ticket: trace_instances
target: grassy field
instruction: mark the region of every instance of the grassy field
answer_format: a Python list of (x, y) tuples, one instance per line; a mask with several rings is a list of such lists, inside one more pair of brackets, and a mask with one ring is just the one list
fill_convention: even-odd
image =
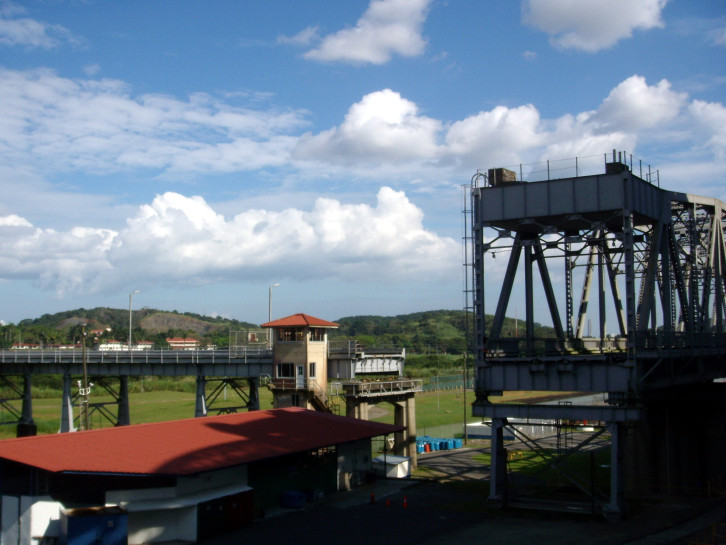
[[(135, 424), (174, 420), (194, 417), (195, 409), (194, 379), (189, 382), (179, 382), (169, 385), (147, 380), (131, 383), (129, 390), (131, 423)], [(424, 435), (428, 430), (450, 425), (457, 426), (460, 432), (465, 418), (468, 423), (479, 421), (471, 413), (471, 404), (474, 400), (474, 391), (467, 390), (465, 401), (463, 390), (449, 390), (438, 392), (429, 392), (416, 395), (416, 423), (418, 435)], [(33, 400), (33, 415), (39, 434), (57, 433), (60, 427), (61, 397), (45, 397)], [(111, 423), (97, 411), (93, 411), (93, 403), (112, 402), (111, 395), (101, 395), (103, 389), (97, 388), (90, 399), (91, 409), (90, 425), (92, 429), (110, 427)], [(394, 423), (394, 412), (392, 406), (384, 403), (371, 410), (371, 419), (379, 422)], [(210, 414), (216, 414), (215, 408), (242, 405), (241, 400), (229, 389), (226, 401), (221, 396), (210, 409)], [(260, 388), (260, 409), (272, 409), (272, 393), (266, 388)], [(0, 438), (13, 438), (16, 432), (15, 425), (0, 426)], [(0, 421), (13, 420), (12, 416), (0, 407)], [(516, 398), (538, 397), (542, 393), (516, 393)], [(513, 400), (515, 393), (502, 401)], [(345, 413), (344, 403), (340, 403), (341, 412)], [(115, 407), (109, 405), (108, 409), (115, 413)], [(173, 389), (160, 389), (168, 386)], [(77, 407), (74, 416), (78, 417)]]
[[(195, 392), (162, 390), (142, 391), (136, 385), (129, 393), (131, 423), (136, 424), (174, 420), (194, 417), (195, 409)], [(467, 403), (468, 407), (465, 412), (463, 390), (417, 394), (416, 399), (416, 420), (418, 429), (456, 423), (462, 423), (466, 413), (467, 421), (477, 421), (471, 414), (471, 403), (474, 399), (473, 391), (467, 391)], [(60, 428), (61, 397), (49, 397), (33, 400), (33, 415), (39, 434), (56, 433)], [(97, 411), (93, 411), (93, 403), (113, 401), (110, 395), (97, 395), (90, 397), (91, 411), (90, 423), (92, 429), (110, 427), (111, 423)], [(394, 414), (391, 405), (381, 404), (372, 413), (375, 421), (393, 423)], [(266, 388), (260, 388), (260, 409), (272, 409), (272, 393)], [(241, 404), (241, 400), (230, 391), (226, 402), (220, 397), (213, 407), (227, 407)], [(15, 425), (0, 426), (0, 438), (10, 438), (15, 436)], [(10, 420), (12, 416), (0, 410), (0, 420)], [(107, 407), (115, 413), (115, 406)], [(341, 403), (341, 412), (344, 412), (344, 403)], [(75, 418), (79, 410), (75, 407)], [(209, 414), (215, 414), (211, 409)]]

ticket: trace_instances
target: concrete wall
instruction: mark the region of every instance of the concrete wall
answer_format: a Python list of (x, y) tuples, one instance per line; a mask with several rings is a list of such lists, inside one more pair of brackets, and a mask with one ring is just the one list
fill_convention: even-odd
[(0, 544), (5, 545), (38, 545), (43, 537), (60, 537), (60, 516), (61, 504), (46, 496), (23, 496), (19, 498), (14, 496), (2, 496), (2, 530), (0, 534)]
[[(192, 505), (187, 505), (183, 498), (206, 492), (221, 489), (232, 484), (247, 485), (247, 466), (243, 466), (206, 473), (193, 477), (179, 477), (175, 487), (109, 491), (106, 498), (107, 505), (128, 505), (129, 509), (128, 517), (129, 545), (180, 540), (196, 541), (198, 520), (196, 502)], [(146, 502), (146, 506), (157, 500), (159, 507), (135, 507), (135, 502)]]
[(128, 545), (136, 545), (158, 542), (181, 541), (196, 541), (197, 535), (197, 506), (190, 506), (185, 508), (129, 512), (128, 517)]
[(371, 448), (371, 443), (370, 439), (365, 439), (354, 442), (343, 444), (337, 446), (338, 482), (338, 490), (349, 490), (354, 486), (363, 483), (368, 472), (372, 471)]

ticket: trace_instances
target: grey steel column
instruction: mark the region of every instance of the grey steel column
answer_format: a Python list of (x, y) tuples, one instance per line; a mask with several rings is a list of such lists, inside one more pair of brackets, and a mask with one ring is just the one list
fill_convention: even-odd
[(585, 275), (579, 309), (578, 312), (578, 317), (575, 335), (576, 338), (581, 338), (584, 336), (585, 324), (587, 317), (587, 312), (591, 287), (592, 279), (596, 257), (595, 253), (596, 251), (594, 245), (590, 244), (589, 251), (588, 262), (586, 268)]
[(119, 387), (118, 402), (117, 425), (119, 426), (130, 425), (130, 412), (129, 407), (128, 384), (128, 376), (119, 376)]
[(526, 333), (526, 352), (528, 356), (534, 356), (535, 352), (534, 335), (534, 302), (533, 279), (533, 268), (532, 241), (527, 241), (525, 248), (525, 279)]
[[(533, 249), (535, 258), (538, 264), (540, 275), (553, 324), (557, 338), (561, 340), (565, 340), (565, 333), (563, 329), (555, 295), (542, 247), (541, 240), (537, 240)], [(571, 279), (568, 281), (571, 283)]]
[(502, 507), (506, 502), (506, 452), (503, 446), (503, 430), (507, 422), (505, 418), (492, 418), (491, 441), (490, 492), (488, 499), (488, 503), (495, 507)]
[(611, 435), (610, 486), (610, 502), (604, 508), (606, 518), (618, 520), (625, 513), (624, 494), (624, 484), (622, 462), (622, 444), (621, 440), (622, 424), (615, 422), (609, 422), (607, 427)]
[(501, 335), (501, 331), (516, 274), (516, 272), (521, 254), (522, 246), (522, 241), (521, 236), (517, 233), (512, 247), (497, 306), (490, 330), (489, 341), (494, 341), (495, 344)]
[(17, 437), (36, 435), (37, 431), (32, 414), (32, 387), (31, 374), (27, 372), (24, 375), (24, 383), (21, 416), (17, 429)]
[(72, 376), (67, 372), (63, 377), (63, 388), (61, 412), (60, 433), (75, 431), (73, 424), (73, 405), (71, 389), (72, 387)]
[(249, 410), (260, 410), (259, 393), (259, 378), (248, 378), (249, 388), (249, 400), (247, 408), (249, 412)]
[(603, 244), (602, 240), (604, 236), (604, 232), (600, 229), (599, 234), (599, 238), (597, 258), (597, 268), (599, 299), (599, 343), (601, 351), (603, 350), (603, 346), (606, 338), (606, 309), (604, 267)]
[(203, 417), (207, 416), (207, 410), (205, 390), (206, 384), (206, 378), (202, 375), (198, 375), (196, 379), (196, 398), (195, 417)]

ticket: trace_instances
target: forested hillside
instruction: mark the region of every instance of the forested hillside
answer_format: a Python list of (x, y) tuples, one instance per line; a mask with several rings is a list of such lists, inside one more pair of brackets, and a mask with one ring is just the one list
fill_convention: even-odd
[[(378, 316), (362, 316), (346, 317), (335, 321), (342, 326), (330, 336), (356, 339), (365, 345), (393, 345), (406, 347), (407, 351), (418, 354), (427, 354), (440, 353), (461, 355), (471, 343), (466, 342), (467, 327), (465, 311), (460, 310), (435, 310), (390, 317)], [(503, 336), (512, 337), (523, 334), (523, 323), (506, 317), (503, 328)], [(535, 336), (540, 337), (554, 337), (553, 328), (535, 324)], [(493, 316), (487, 315), (487, 323), (491, 323)], [(470, 340), (473, 334), (469, 329)], [(468, 327), (472, 327), (471, 320)]]
[[(367, 346), (395, 345), (405, 347), (409, 354), (435, 354), (462, 355), (470, 344), (466, 342), (467, 327), (464, 310), (435, 310), (395, 316), (352, 316), (334, 320), (342, 327), (329, 333), (332, 339), (354, 339)], [(101, 307), (92, 309), (75, 309), (0, 327), (0, 346), (7, 349), (14, 343), (36, 343), (44, 346), (79, 343), (82, 335), (82, 324), (86, 324), (86, 331), (103, 330), (102, 338), (123, 340), (128, 338), (128, 310)], [(228, 346), (230, 331), (258, 329), (259, 325), (231, 319), (143, 308), (133, 311), (133, 339), (153, 341), (159, 347), (164, 347), (166, 337), (190, 337), (222, 347)], [(503, 336), (510, 337), (522, 334), (523, 324), (509, 317), (504, 323)], [(552, 337), (553, 333), (551, 328), (535, 324), (535, 335), (539, 337)]]

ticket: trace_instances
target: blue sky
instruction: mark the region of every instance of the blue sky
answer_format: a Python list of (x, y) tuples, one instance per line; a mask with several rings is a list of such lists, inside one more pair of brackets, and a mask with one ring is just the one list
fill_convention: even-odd
[[(477, 170), (501, 165), (535, 171), (546, 159), (596, 161), (612, 149), (624, 150), (658, 169), (662, 187), (726, 199), (726, 0), (532, 0), (493, 2), (459, 0), (137, 1), (36, 1), (0, 3), (0, 319), (9, 323), (75, 307), (127, 307), (129, 292), (138, 289), (133, 305), (224, 316), (259, 323), (267, 320), (269, 286), (273, 284), (273, 318), (302, 311), (329, 320), (360, 314), (394, 315), (423, 310), (463, 308), (461, 189)], [(500, 268), (490, 274), (492, 301)]]

